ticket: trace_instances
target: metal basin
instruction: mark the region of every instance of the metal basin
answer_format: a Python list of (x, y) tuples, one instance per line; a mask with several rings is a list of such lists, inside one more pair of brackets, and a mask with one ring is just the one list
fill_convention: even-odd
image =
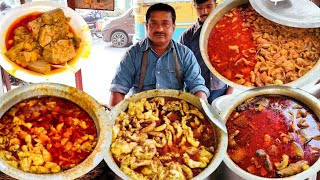
[[(310, 94), (305, 91), (298, 89), (289, 87), (281, 86), (266, 86), (264, 87), (256, 88), (249, 90), (237, 95), (231, 95), (223, 96), (217, 99), (213, 102), (213, 106), (218, 109), (219, 109), (220, 113), (220, 117), (226, 122), (231, 114), (236, 108), (236, 107), (240, 105), (245, 101), (250, 98), (262, 95), (273, 94), (282, 95), (290, 97), (295, 99), (301, 102), (310, 108), (314, 112), (316, 116), (320, 119), (320, 102), (317, 98)], [(245, 179), (263, 180), (270, 179), (274, 180), (275, 179), (284, 179), (288, 180), (295, 179), (306, 179), (316, 174), (320, 169), (320, 158), (308, 169), (302, 172), (295, 175), (284, 178), (267, 178), (256, 176), (242, 169), (236, 165), (227, 153), (224, 160), (223, 160), (226, 165), (235, 173)]]
[[(243, 4), (249, 3), (249, 0), (227, 0), (215, 9), (209, 16), (205, 22), (202, 28), (200, 36), (200, 51), (205, 63), (211, 72), (218, 78), (227, 84), (237, 89), (242, 91), (254, 88), (238, 84), (228, 79), (219, 73), (213, 66), (210, 61), (208, 54), (207, 48), (210, 35), (211, 31), (215, 26), (218, 21), (230, 10), (234, 8)], [(320, 72), (320, 61), (318, 61), (311, 70), (310, 70), (304, 75), (296, 80), (291, 82), (283, 85), (292, 87), (303, 88), (307, 90), (309, 86), (315, 84), (320, 78), (318, 75)]]
[[(122, 112), (126, 110), (128, 106), (129, 102), (134, 101), (140, 100), (142, 98), (148, 98), (160, 96), (163, 97), (171, 97), (181, 99), (192, 104), (198, 108), (203, 111), (200, 103), (199, 98), (191, 94), (180, 91), (174, 90), (162, 90), (158, 89), (156, 90), (152, 90), (143, 92), (136, 94), (121, 102), (110, 111), (108, 115), (112, 125), (114, 125), (116, 117)], [(224, 157), (226, 153), (227, 143), (227, 134), (222, 132), (217, 126), (213, 125), (216, 136), (216, 140), (217, 144), (215, 148), (215, 153), (213, 158), (209, 165), (199, 174), (192, 179), (203, 179), (210, 175), (219, 165)], [(131, 179), (127, 175), (122, 172), (115, 162), (112, 155), (110, 150), (109, 150), (112, 139), (112, 126), (110, 126), (108, 130), (107, 140), (108, 144), (107, 157), (106, 155), (105, 160), (112, 171), (116, 173), (120, 177), (123, 179)]]
[(58, 173), (48, 174), (36, 174), (28, 173), (13, 167), (8, 164), (0, 157), (0, 171), (8, 175), (17, 179), (74, 179), (79, 177), (87, 173), (98, 165), (103, 159), (103, 157), (106, 153), (106, 139), (107, 134), (106, 132), (108, 124), (107, 123), (107, 115), (103, 107), (95, 100), (90, 96), (82, 91), (75, 88), (63, 85), (50, 83), (41, 83), (39, 84), (33, 84), (29, 85), (21, 86), (12, 90), (5, 94), (0, 97), (0, 118), (8, 110), (14, 105), (22, 101), (33, 97), (44, 96), (53, 96), (63, 98), (68, 100), (76, 104), (86, 111), (94, 121), (97, 129), (97, 133), (98, 137), (96, 146), (92, 152), (83, 162), (72, 168)]
[[(71, 75), (77, 72), (82, 66), (85, 61), (88, 60), (90, 53), (91, 53), (92, 39), (89, 27), (82, 17), (76, 12), (70, 8), (53, 2), (47, 2), (44, 1), (40, 2), (30, 2), (11, 9), (0, 20), (1, 31), (0, 34), (0, 65), (9, 73), (14, 76), (27, 82), (39, 83), (42, 82), (59, 82), (57, 79), (62, 77), (64, 75)], [(52, 70), (47, 74), (41, 74), (24, 68), (18, 65), (9, 59), (4, 53), (8, 51), (6, 48), (6, 38), (7, 32), (10, 26), (19, 18), (25, 15), (35, 12), (46, 12), (57, 8), (61, 8), (63, 11), (66, 17), (70, 17), (69, 25), (71, 26), (76, 36), (81, 39), (81, 42), (78, 49), (76, 51), (76, 57), (75, 57), (69, 61), (67, 66), (59, 68)]]

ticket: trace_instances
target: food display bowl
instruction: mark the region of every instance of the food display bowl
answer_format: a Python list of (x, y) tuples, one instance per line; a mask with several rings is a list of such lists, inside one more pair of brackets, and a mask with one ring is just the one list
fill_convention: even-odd
[[(205, 63), (211, 72), (218, 78), (222, 81), (238, 90), (243, 91), (254, 88), (236, 83), (228, 79), (218, 72), (212, 64), (211, 64), (208, 53), (208, 43), (211, 31), (222, 17), (232, 9), (241, 5), (249, 3), (249, 0), (227, 0), (220, 5), (209, 15), (204, 24), (201, 31), (200, 38), (200, 51)], [(283, 85), (293, 87), (307, 89), (306, 85), (307, 86), (315, 84), (320, 78), (318, 75), (320, 72), (320, 60), (314, 66), (314, 67), (305, 74), (296, 80)]]
[(106, 145), (107, 135), (106, 130), (108, 129), (107, 124), (107, 115), (104, 109), (97, 101), (87, 94), (73, 87), (58, 84), (48, 83), (39, 83), (37, 84), (33, 84), (21, 86), (16, 88), (1, 96), (0, 107), (0, 116), (2, 117), (6, 111), (7, 111), (14, 105), (27, 99), (42, 96), (51, 96), (60, 98), (68, 100), (76, 104), (80, 107), (87, 112), (94, 122), (97, 129), (97, 142), (96, 146), (89, 156), (82, 162), (74, 167), (64, 171), (58, 173), (44, 174), (37, 174), (25, 172), (14, 167), (10, 165), (0, 157), (0, 171), (14, 178), (19, 179), (74, 179), (79, 177), (87, 173), (91, 170), (95, 168), (103, 159), (106, 153)]
[[(240, 105), (245, 101), (249, 99), (257, 96), (266, 95), (281, 95), (285, 96), (290, 97), (302, 103), (311, 109), (320, 120), (320, 102), (317, 98), (305, 91), (300, 89), (283, 86), (266, 86), (252, 89), (245, 91), (240, 94), (236, 95), (226, 95), (218, 98), (212, 103), (213, 107), (219, 109), (221, 119), (226, 122), (233, 111)], [(315, 175), (320, 169), (320, 159), (317, 160), (310, 168), (295, 175), (287, 177), (279, 178), (267, 178), (254, 175), (244, 170), (237, 165), (230, 157), (227, 153), (223, 161), (233, 172), (245, 179), (259, 180), (276, 179), (294, 180), (295, 179), (306, 179), (310, 177)]]
[[(185, 92), (174, 90), (162, 90), (158, 89), (156, 90), (152, 90), (143, 92), (133, 95), (127, 99), (126, 99), (121, 102), (116, 106), (109, 112), (109, 119), (114, 126), (116, 118), (121, 112), (127, 111), (128, 105), (131, 101), (137, 101), (143, 98), (162, 97), (170, 97), (180, 99), (185, 101), (195, 106), (201, 111), (203, 111), (200, 102), (199, 98), (191, 94)], [(216, 139), (216, 143), (215, 152), (213, 158), (206, 168), (199, 174), (192, 179), (203, 179), (210, 175), (219, 165), (222, 161), (226, 153), (227, 143), (227, 134), (217, 127), (218, 126), (213, 125)], [(112, 171), (116, 173), (117, 175), (123, 179), (131, 179), (125, 173), (120, 170), (114, 159), (110, 150), (110, 146), (112, 139), (112, 126), (107, 130), (108, 134), (107, 139), (108, 145), (107, 154), (105, 160), (108, 165)]]
[[(28, 82), (38, 83), (39, 82), (52, 82), (53, 80), (62, 76), (65, 74), (72, 74), (78, 71), (84, 63), (88, 59), (91, 52), (92, 43), (92, 39), (89, 27), (82, 17), (76, 12), (70, 8), (53, 2), (43, 1), (36, 1), (23, 4), (15, 8), (11, 9), (0, 20), (0, 25), (1, 29), (0, 34), (0, 65), (10, 74), (18, 78)], [(50, 11), (57, 8), (62, 9), (66, 17), (70, 17), (69, 25), (71, 26), (75, 35), (81, 39), (80, 47), (76, 51), (76, 57), (72, 59), (63, 67), (52, 70), (47, 74), (43, 74), (32, 71), (24, 68), (18, 65), (14, 62), (9, 59), (4, 53), (8, 51), (6, 48), (6, 39), (7, 32), (11, 24), (15, 22), (19, 18), (25, 15), (35, 12), (45, 12)]]

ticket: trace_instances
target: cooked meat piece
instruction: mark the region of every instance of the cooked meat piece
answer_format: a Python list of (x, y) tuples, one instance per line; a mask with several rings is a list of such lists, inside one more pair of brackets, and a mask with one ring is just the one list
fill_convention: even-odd
[(289, 156), (285, 154), (283, 154), (282, 157), (281, 162), (275, 163), (276, 168), (279, 170), (281, 170), (287, 167), (289, 163)]
[(266, 153), (263, 149), (259, 149), (256, 151), (256, 155), (258, 155), (260, 157), (265, 158), (265, 166), (266, 166), (268, 171), (274, 170), (273, 169), (273, 167), (271, 162), (270, 159), (269, 155), (267, 154)]
[(246, 110), (248, 107), (249, 109), (249, 106), (253, 103), (254, 103), (260, 99), (258, 98), (251, 98), (247, 100), (239, 106), (237, 107), (237, 111), (240, 112)]
[(14, 46), (9, 50), (5, 53), (8, 58), (22, 67), (27, 67), (31, 70), (41, 73), (45, 74), (51, 72), (51, 65), (60, 65), (72, 59), (76, 56), (75, 48), (78, 48), (81, 40), (74, 35), (69, 29), (70, 28), (67, 22), (71, 19), (66, 17), (62, 9), (56, 9), (51, 11), (43, 13), (40, 17), (34, 20), (30, 21), (27, 25), (29, 27), (21, 26), (15, 29), (13, 43), (11, 40), (10, 43)]
[(28, 67), (29, 69), (34, 71), (37, 72), (44, 74), (46, 74), (50, 72), (51, 71), (51, 67), (50, 64), (42, 60), (37, 61), (33, 62), (32, 62), (28, 64)]
[(40, 28), (39, 39), (38, 37), (39, 44), (43, 47), (44, 47), (52, 41), (61, 39), (65, 37), (68, 32), (67, 26), (61, 26), (49, 25), (45, 25), (45, 26)]
[(21, 26), (19, 27), (16, 29), (15, 28), (14, 35), (14, 44), (18, 44), (22, 42), (32, 42), (33, 40), (32, 34), (30, 32), (29, 33), (27, 29)]
[(10, 50), (5, 53), (5, 55), (9, 57), (9, 59), (15, 62), (15, 60), (17, 56), (18, 53), (22, 51), (24, 47), (24, 43), (19, 43), (17, 44), (10, 49)]
[(52, 42), (43, 48), (43, 54), (44, 60), (51, 64), (62, 64), (72, 59), (76, 56), (76, 54), (74, 46), (72, 42), (72, 40), (60, 40), (56, 42)]
[(235, 138), (239, 133), (241, 131), (237, 130), (233, 133), (231, 133), (228, 139), (228, 145), (232, 148), (238, 147), (237, 146), (237, 142), (236, 144)]
[(309, 168), (308, 161), (302, 160), (301, 161), (297, 161), (299, 162), (289, 164), (289, 166), (279, 171), (276, 172), (283, 177), (291, 176), (301, 172), (304, 170), (305, 170)]
[(300, 144), (299, 144), (295, 142), (293, 142), (292, 147), (293, 151), (293, 155), (301, 158), (302, 160), (304, 157), (304, 151)]
[(19, 26), (19, 27), (15, 29), (14, 34), (15, 35), (22, 35), (29, 34), (29, 32), (25, 27), (21, 26)]
[(39, 34), (41, 26), (43, 26), (43, 23), (41, 18), (40, 17), (28, 23), (29, 28), (32, 30), (32, 33), (36, 40), (38, 39)]
[(29, 63), (37, 60), (39, 56), (36, 52), (32, 51), (33, 52), (21, 51), (23, 52), (18, 52), (16, 58), (15, 57), (15, 62), (23, 67), (27, 67), (27, 66)]
[(35, 61), (40, 58), (41, 51), (41, 47), (35, 42), (30, 42), (32, 43), (26, 42), (22, 42), (12, 47), (10, 50), (6, 52), (6, 54), (9, 58), (11, 60), (15, 62), (23, 67), (26, 67), (29, 62)]
[(43, 14), (42, 15), (41, 17), (43, 22), (46, 24), (50, 25), (56, 23), (62, 23), (62, 24), (66, 22), (67, 20), (67, 18), (66, 18), (62, 9), (54, 9), (54, 10), (47, 12)]
[(243, 127), (247, 127), (249, 124), (249, 120), (250, 120), (247, 116), (243, 115), (241, 115), (237, 117), (233, 122), (236, 126), (243, 128)]

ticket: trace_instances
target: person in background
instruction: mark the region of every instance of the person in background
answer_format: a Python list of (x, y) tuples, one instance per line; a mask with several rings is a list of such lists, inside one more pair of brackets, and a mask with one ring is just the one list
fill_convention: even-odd
[(198, 18), (195, 24), (184, 32), (180, 37), (179, 42), (184, 45), (191, 49), (194, 53), (201, 68), (201, 73), (205, 80), (205, 85), (209, 88), (210, 92), (210, 96), (208, 98), (208, 102), (211, 104), (212, 101), (218, 97), (225, 94), (232, 94), (233, 88), (229, 86), (229, 87), (212, 74), (206, 65), (201, 55), (200, 50), (199, 41), (201, 29), (203, 24), (211, 12), (215, 9), (216, 5), (215, 0), (192, 0), (197, 13)]
[(9, 5), (4, 1), (0, 1), (0, 11), (3, 16), (7, 11), (8, 10), (12, 7)]
[(131, 46), (124, 56), (118, 67), (115, 75), (112, 81), (110, 89), (111, 93), (109, 104), (112, 108), (114, 106), (124, 99), (126, 94), (130, 91), (133, 93), (154, 89), (172, 89), (181, 90), (186, 89), (191, 93), (205, 100), (206, 100), (209, 95), (209, 91), (205, 85), (205, 81), (201, 75), (201, 70), (194, 55), (190, 49), (172, 40), (172, 36), (175, 29), (175, 24), (176, 16), (175, 11), (169, 4), (158, 3), (149, 7), (146, 14), (146, 26), (147, 37), (143, 41)]

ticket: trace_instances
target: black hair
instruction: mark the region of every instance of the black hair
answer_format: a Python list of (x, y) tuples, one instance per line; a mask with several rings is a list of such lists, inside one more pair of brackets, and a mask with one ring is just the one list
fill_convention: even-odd
[(146, 15), (146, 19), (147, 23), (150, 17), (151, 12), (158, 11), (163, 11), (170, 12), (172, 17), (172, 21), (174, 25), (176, 19), (176, 15), (175, 11), (173, 7), (167, 4), (161, 3), (157, 3), (152, 5), (148, 8)]
[[(209, 0), (193, 0), (194, 4), (201, 4)], [(216, 2), (216, 0), (213, 1)]]

